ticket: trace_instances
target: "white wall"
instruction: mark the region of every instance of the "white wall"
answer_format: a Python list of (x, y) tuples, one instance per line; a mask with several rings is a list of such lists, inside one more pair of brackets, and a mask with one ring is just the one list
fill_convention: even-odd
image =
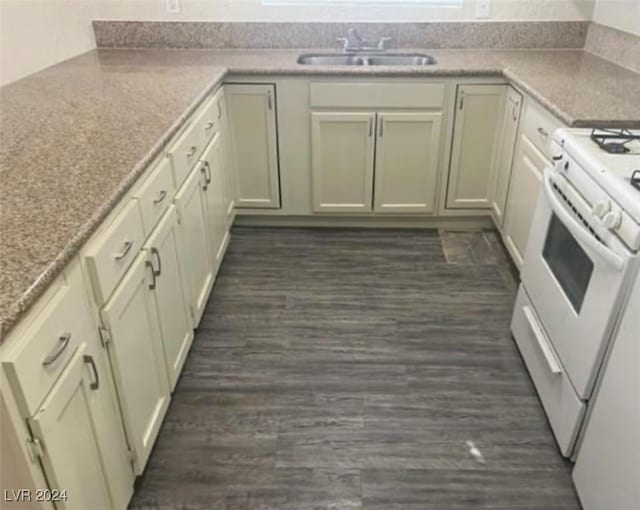
[(91, 20), (94, 16), (94, 2), (85, 0), (0, 0), (0, 85), (8, 83), (95, 47), (91, 24)]
[(593, 21), (605, 25), (640, 36), (640, 0), (597, 0), (593, 14)]

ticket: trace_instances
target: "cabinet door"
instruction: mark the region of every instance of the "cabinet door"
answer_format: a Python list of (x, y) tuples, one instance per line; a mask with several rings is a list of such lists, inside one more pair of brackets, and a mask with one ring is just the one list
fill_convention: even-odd
[(220, 134), (217, 134), (209, 144), (203, 155), (203, 164), (207, 183), (205, 192), (206, 198), (206, 216), (211, 242), (212, 252), (214, 259), (214, 273), (218, 269), (221, 263), (228, 240), (227, 217), (227, 203), (225, 199), (225, 187), (223, 166), (224, 162), (223, 148)]
[(514, 160), (505, 216), (503, 237), (506, 246), (518, 268), (522, 266), (532, 220), (544, 169), (549, 164), (542, 154), (533, 145), (526, 136), (522, 135), (520, 139)]
[(380, 113), (378, 117), (376, 149), (374, 208), (376, 212), (422, 213), (434, 211), (442, 116), (442, 113)]
[(112, 501), (107, 479), (111, 475), (104, 453), (107, 448), (123, 448), (123, 444), (105, 442), (100, 432), (103, 428), (101, 402), (105, 381), (100, 379), (107, 374), (98, 365), (98, 353), (88, 350), (88, 344), (82, 342), (40, 408), (29, 421), (33, 434), (42, 444), (42, 462), (51, 488), (66, 491), (67, 501), (56, 502), (56, 508), (84, 510), (88, 508), (125, 508), (132, 491), (132, 485), (126, 500)]
[(497, 163), (501, 135), (506, 85), (462, 85), (458, 89), (451, 158), (446, 204), (447, 208), (458, 209), (490, 209), (490, 197), (493, 181), (493, 173)]
[(236, 197), (237, 193), (236, 188), (236, 180), (235, 159), (232, 157), (234, 153), (234, 142), (230, 132), (227, 112), (226, 101), (223, 90), (217, 102), (220, 119), (219, 122), (219, 132), (221, 137), (222, 155), (222, 167), (224, 179), (224, 184), (225, 200), (227, 215), (227, 229), (231, 228), (235, 215)]
[(231, 84), (224, 87), (228, 100), (230, 128), (234, 139), (234, 155), (237, 178), (237, 207), (252, 208), (279, 208), (280, 204), (275, 99), (275, 86), (262, 84), (252, 85)]
[(327, 113), (313, 112), (312, 117), (312, 178), (314, 210), (320, 212), (367, 212), (372, 210), (375, 114), (371, 112), (347, 113)]
[(498, 161), (496, 170), (495, 183), (492, 189), (491, 203), (492, 213), (496, 226), (501, 230), (504, 220), (504, 215), (515, 149), (522, 102), (522, 95), (510, 86), (507, 95), (506, 106), (503, 119), (503, 130)]
[(197, 165), (176, 195), (175, 199), (180, 225), (180, 258), (189, 286), (189, 303), (193, 319), (194, 327), (198, 325), (203, 312), (214, 281), (213, 252), (210, 235), (206, 218), (206, 176), (202, 169), (202, 165)]
[(172, 204), (150, 236), (144, 247), (152, 264), (155, 275), (154, 297), (159, 319), (165, 360), (170, 386), (173, 391), (176, 383), (194, 337), (188, 305), (188, 296), (179, 257), (178, 227), (175, 207)]
[(107, 344), (114, 374), (128, 439), (135, 455), (134, 461), (136, 474), (142, 473), (169, 404), (170, 392), (162, 345), (162, 341), (158, 326), (159, 320), (154, 301), (151, 269), (146, 252), (141, 252), (101, 312), (101, 317), (104, 325), (109, 328), (111, 341)]

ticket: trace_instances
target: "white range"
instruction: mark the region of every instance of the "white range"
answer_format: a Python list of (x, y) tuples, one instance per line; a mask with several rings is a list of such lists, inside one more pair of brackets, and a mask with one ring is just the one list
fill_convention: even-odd
[(640, 265), (640, 131), (572, 129), (560, 129), (553, 134), (552, 147), (554, 166), (545, 169), (527, 246), (512, 324), (512, 332), (534, 382), (563, 455), (570, 457), (575, 455), (575, 445), (602, 361)]

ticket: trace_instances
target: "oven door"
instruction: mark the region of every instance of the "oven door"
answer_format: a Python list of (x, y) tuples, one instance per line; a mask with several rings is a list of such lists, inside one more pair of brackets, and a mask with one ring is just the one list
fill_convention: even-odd
[(586, 399), (592, 390), (595, 374), (617, 315), (625, 284), (625, 279), (631, 254), (617, 238), (601, 226), (591, 214), (591, 208), (565, 178), (549, 168), (544, 171), (542, 190), (538, 199), (523, 266), (522, 281), (537, 313), (576, 391), (581, 398)]

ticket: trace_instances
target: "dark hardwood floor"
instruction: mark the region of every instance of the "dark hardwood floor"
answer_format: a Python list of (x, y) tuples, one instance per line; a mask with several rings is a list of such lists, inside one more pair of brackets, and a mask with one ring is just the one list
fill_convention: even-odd
[(159, 437), (130, 507), (135, 509), (282, 510), (331, 509), (404, 510), (579, 510), (567, 463), (560, 456), (539, 401), (508, 331), (517, 284), (495, 232), (455, 233), (438, 231), (234, 228), (231, 244)]

